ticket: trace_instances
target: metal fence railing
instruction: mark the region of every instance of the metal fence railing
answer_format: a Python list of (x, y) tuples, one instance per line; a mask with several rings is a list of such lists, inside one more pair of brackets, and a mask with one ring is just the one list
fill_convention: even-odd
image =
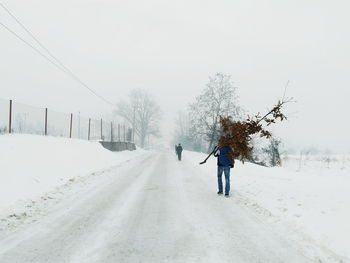
[(70, 114), (57, 112), (47, 108), (43, 108), (35, 107), (9, 100), (0, 99), (0, 134), (12, 133), (29, 134), (46, 135), (71, 138), (75, 138), (88, 140), (129, 142), (133, 141), (132, 130), (133, 129), (124, 124), (119, 124), (115, 121), (111, 120), (87, 118), (79, 114)]

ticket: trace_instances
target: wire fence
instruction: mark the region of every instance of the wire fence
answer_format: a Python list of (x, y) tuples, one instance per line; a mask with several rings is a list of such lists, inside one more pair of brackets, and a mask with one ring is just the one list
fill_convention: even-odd
[(14, 133), (25, 134), (47, 135), (61, 137), (73, 138), (98, 141), (125, 142), (133, 142), (133, 129), (124, 124), (119, 124), (114, 121), (107, 121), (102, 118), (100, 119), (87, 118), (79, 114), (70, 114), (57, 112), (47, 108), (43, 108), (35, 107), (9, 100), (1, 99), (0, 97), (0, 134)]

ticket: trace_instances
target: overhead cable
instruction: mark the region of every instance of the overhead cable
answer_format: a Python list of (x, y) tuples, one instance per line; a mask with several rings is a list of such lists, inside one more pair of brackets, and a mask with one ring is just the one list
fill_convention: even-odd
[(12, 34), (31, 48), (37, 53), (41, 56), (47, 60), (57, 68), (64, 73), (69, 75), (72, 78), (83, 86), (96, 96), (102, 100), (106, 103), (112, 106), (114, 106), (115, 105), (96, 92), (85, 83), (75, 74), (68, 68), (55, 56), (49, 50), (49, 49), (44, 46), (34, 35), (31, 31), (24, 26), (25, 25), (18, 20), (4, 5), (5, 4), (0, 3), (0, 6), (19, 24), (27, 33), (42, 49), (46, 51), (46, 53), (52, 58), (50, 58), (34, 46), (27, 41), (12, 30), (7, 26), (1, 22), (0, 21), (0, 25), (4, 27), (6, 30)]

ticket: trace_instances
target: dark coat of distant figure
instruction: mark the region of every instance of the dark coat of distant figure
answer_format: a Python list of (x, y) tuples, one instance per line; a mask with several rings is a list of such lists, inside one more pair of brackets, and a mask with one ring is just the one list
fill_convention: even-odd
[(181, 157), (183, 149), (180, 143), (178, 144), (180, 145), (176, 146), (176, 153), (178, 157), (178, 160), (181, 161)]

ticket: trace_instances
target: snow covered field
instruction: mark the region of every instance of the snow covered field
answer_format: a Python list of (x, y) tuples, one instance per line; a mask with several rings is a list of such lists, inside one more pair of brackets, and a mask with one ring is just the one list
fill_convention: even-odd
[(82, 140), (32, 135), (0, 135), (0, 213), (7, 208), (13, 209), (14, 204), (31, 199), (36, 199), (60, 186), (72, 181), (76, 179), (126, 161), (136, 157), (145, 152), (142, 150), (114, 153), (105, 149), (97, 142), (91, 142)]
[[(309, 239), (320, 247), (326, 248), (339, 255), (339, 261), (348, 262), (350, 258), (350, 178), (349, 169), (346, 168), (347, 158), (343, 156), (313, 156), (303, 157), (301, 166), (299, 156), (290, 156), (286, 161), (286, 168), (268, 168), (248, 163), (242, 164), (236, 161), (236, 166), (232, 173), (232, 179), (233, 197), (241, 204), (253, 209), (265, 219), (274, 224), (278, 224), (286, 230), (290, 230), (290, 235), (297, 242)], [(203, 158), (201, 154), (189, 152), (187, 154), (192, 160)], [(207, 174), (207, 167), (201, 167), (203, 174)], [(215, 170), (215, 163), (210, 162), (211, 170)], [(330, 165), (324, 161), (331, 157)]]
[(305, 152), (307, 153), (302, 153), (298, 155), (284, 155), (282, 160), (283, 164), (283, 167), (300, 172), (308, 172), (322, 174), (326, 174), (330, 173), (332, 174), (336, 173), (340, 170), (342, 171), (350, 169), (350, 154), (312, 154)]
[(232, 172), (232, 193), (229, 199), (216, 195), (216, 161), (213, 157), (204, 165), (197, 164), (205, 158), (204, 154), (184, 151), (182, 163), (177, 161), (172, 149), (159, 151), (109, 152), (94, 142), (27, 135), (0, 136), (1, 162), (0, 189), (0, 262), (201, 262), (343, 262), (350, 262), (350, 256), (348, 248), (350, 232), (350, 201), (349, 186), (350, 180), (347, 168), (312, 169), (310, 161), (307, 168), (296, 171), (297, 159), (290, 158), (287, 168), (267, 168), (248, 163), (244, 164), (237, 162)]

